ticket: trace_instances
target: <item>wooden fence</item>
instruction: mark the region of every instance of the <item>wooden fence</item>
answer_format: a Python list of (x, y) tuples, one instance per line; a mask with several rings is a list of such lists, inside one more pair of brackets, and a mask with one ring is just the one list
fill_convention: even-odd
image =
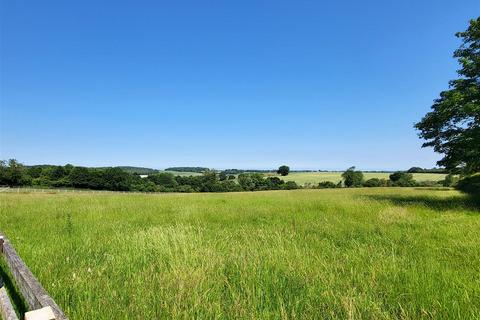
[[(31, 311), (25, 314), (25, 320), (69, 320), (56, 303), (48, 294), (32, 273), (21, 259), (9, 241), (0, 232), (0, 253), (3, 256), (15, 282), (28, 306)], [(0, 311), (4, 319), (9, 320), (18, 320), (4, 288), (0, 292)]]

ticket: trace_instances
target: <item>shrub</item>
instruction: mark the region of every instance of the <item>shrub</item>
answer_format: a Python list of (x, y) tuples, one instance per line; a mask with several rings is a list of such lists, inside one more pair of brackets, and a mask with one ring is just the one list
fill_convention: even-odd
[(330, 181), (323, 181), (318, 184), (318, 188), (322, 189), (325, 188), (336, 188), (336, 184)]
[(193, 186), (187, 185), (179, 185), (181, 186), (177, 186), (175, 189), (176, 192), (189, 193), (197, 191), (191, 187)]
[(458, 181), (456, 188), (461, 191), (466, 193), (473, 194), (480, 194), (480, 173), (476, 173), (476, 174), (471, 175), (464, 178)]
[(365, 181), (364, 186), (367, 187), (384, 187), (388, 186), (388, 182), (386, 179), (372, 178)]
[(281, 187), (285, 182), (281, 179), (277, 177), (267, 177), (266, 179), (267, 185), (268, 185), (270, 189), (280, 189)]
[(295, 183), (297, 182), (292, 181), (288, 181), (286, 182), (280, 186), (283, 188), (281, 189), (288, 190), (298, 189), (300, 187)]
[(411, 173), (403, 172), (395, 172), (389, 176), (390, 180), (393, 183), (390, 185), (394, 186), (405, 187), (415, 186), (416, 184), (415, 179), (414, 181), (413, 176)]
[(448, 174), (442, 182), (442, 185), (446, 187), (450, 187), (454, 186), (458, 183), (459, 179), (458, 177), (452, 174)]

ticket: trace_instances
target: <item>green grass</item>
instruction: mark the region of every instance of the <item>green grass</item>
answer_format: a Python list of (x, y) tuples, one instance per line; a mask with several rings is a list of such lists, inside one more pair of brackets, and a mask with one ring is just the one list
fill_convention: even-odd
[[(277, 176), (286, 181), (295, 181), (298, 185), (303, 185), (307, 183), (313, 184), (317, 184), (323, 181), (330, 181), (336, 183), (343, 179), (341, 177), (342, 172), (291, 172), (288, 176), (282, 177), (276, 174), (266, 174), (272, 176)], [(445, 179), (445, 174), (427, 173), (416, 173), (412, 175), (416, 181), (439, 181)], [(389, 179), (389, 175), (392, 173), (383, 172), (373, 173), (366, 172), (364, 175), (365, 180), (373, 178), (380, 178)]]
[(441, 191), (404, 188), (305, 190), (249, 193), (136, 195), (120, 194), (0, 194), (0, 229), (5, 232), (29, 267), (71, 319), (237, 318), (250, 319), (317, 319), (328, 318), (405, 319), (432, 318), (471, 319), (480, 317), (480, 221), (479, 202), (453, 191)]

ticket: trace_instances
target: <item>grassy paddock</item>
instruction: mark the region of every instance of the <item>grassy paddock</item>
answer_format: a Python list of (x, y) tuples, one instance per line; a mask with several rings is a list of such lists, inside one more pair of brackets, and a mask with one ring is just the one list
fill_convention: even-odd
[(408, 188), (305, 190), (249, 193), (137, 195), (119, 194), (0, 194), (0, 230), (5, 232), (30, 268), (71, 319), (251, 318), (360, 318), (383, 319), (450, 318), (463, 319), (480, 317), (480, 226), (479, 203), (454, 191), (439, 191)]
[[(316, 184), (323, 181), (330, 181), (336, 183), (342, 180), (341, 176), (342, 172), (291, 172), (288, 176), (282, 177), (276, 174), (266, 174), (272, 176), (277, 176), (286, 181), (294, 181), (300, 185), (304, 185), (305, 183)], [(446, 175), (445, 174), (429, 173), (414, 173), (413, 176), (415, 180), (420, 181), (439, 181), (444, 179)], [(392, 173), (382, 172), (363, 172), (365, 180), (373, 178), (380, 178), (389, 179), (389, 175)]]

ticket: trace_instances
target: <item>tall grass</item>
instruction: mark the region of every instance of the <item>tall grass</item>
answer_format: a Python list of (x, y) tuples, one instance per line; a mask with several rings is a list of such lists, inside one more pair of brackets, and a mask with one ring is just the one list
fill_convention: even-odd
[(1, 194), (0, 228), (11, 240), (19, 253), (48, 291), (72, 319), (234, 318), (252, 319), (329, 318), (335, 319), (356, 318), (386, 319), (449, 318), (480, 318), (480, 219), (478, 203), (454, 191), (382, 188), (376, 189), (305, 190), (249, 193), (140, 195), (32, 194)]

